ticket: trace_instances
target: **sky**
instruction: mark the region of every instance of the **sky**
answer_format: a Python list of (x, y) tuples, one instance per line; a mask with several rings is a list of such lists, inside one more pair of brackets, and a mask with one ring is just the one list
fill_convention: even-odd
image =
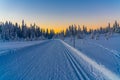
[(27, 25), (29, 25), (35, 23), (39, 26), (43, 28), (56, 29), (54, 30), (59, 31), (66, 28), (70, 25), (73, 24), (80, 25), (81, 27), (84, 25), (88, 27), (89, 28), (98, 28), (102, 26), (105, 27), (110, 21), (111, 25), (116, 19), (119, 23), (120, 21), (120, 0), (0, 0), (0, 21), (4, 22), (6, 21), (10, 21), (14, 23), (17, 22), (18, 22), (20, 25), (23, 19), (24, 19)]

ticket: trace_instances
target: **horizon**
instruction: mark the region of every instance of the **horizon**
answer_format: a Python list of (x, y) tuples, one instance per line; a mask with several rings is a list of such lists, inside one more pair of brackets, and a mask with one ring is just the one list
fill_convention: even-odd
[[(13, 25), (16, 25), (16, 23), (18, 24), (19, 27), (22, 27), (22, 23), (24, 21), (24, 24), (26, 25), (26, 27), (28, 27), (28, 28), (31, 27), (31, 25), (35, 25), (36, 27), (39, 27), (41, 29), (45, 30), (46, 33), (46, 30), (50, 31), (50, 30), (54, 30), (55, 34), (57, 34), (63, 32), (63, 31), (66, 32), (66, 31), (70, 26), (75, 25), (77, 27), (77, 30), (79, 26), (81, 29), (83, 29), (83, 27), (86, 27), (87, 28), (87, 31), (90, 31), (90, 30), (99, 30), (100, 28), (103, 28), (104, 29), (104, 28), (107, 28), (109, 26), (109, 27), (113, 28), (114, 24), (117, 22), (118, 25), (119, 25), (119, 22), (115, 20), (113, 23), (107, 23), (107, 25), (106, 26), (101, 26), (96, 28), (91, 28), (85, 25), (80, 25), (78, 24), (77, 26), (76, 24), (71, 24), (71, 25), (69, 25), (68, 26), (61, 29), (54, 29), (54, 28), (44, 28), (44, 27), (41, 27), (36, 24), (36, 23), (31, 24), (31, 23), (28, 25), (28, 24), (26, 24), (26, 21), (23, 19), (23, 20), (21, 20), (21, 23), (15, 22), (15, 23), (12, 22), (11, 21), (5, 21), (5, 22), (2, 22), (0, 21), (0, 24), (5, 24), (6, 22), (8, 22), (8, 23), (12, 23)], [(110, 25), (110, 26), (109, 25)]]
[(70, 25), (74, 24), (82, 26), (84, 25), (88, 28), (92, 28), (95, 29), (101, 27), (105, 27), (109, 24), (108, 23), (114, 24), (115, 20), (119, 22), (120, 21), (119, 17), (120, 11), (119, 12), (120, 5), (120, 1), (118, 0), (90, 0), (92, 1), (86, 0), (48, 0), (19, 0), (1, 0), (0, 3), (0, 11), (1, 9), (0, 17), (1, 17), (0, 21), (4, 22), (6, 21), (10, 21), (13, 23), (17, 23), (21, 24), (21, 21), (24, 19), (27, 25), (33, 24), (35, 23), (42, 28), (54, 29), (57, 33), (58, 32), (66, 28)]

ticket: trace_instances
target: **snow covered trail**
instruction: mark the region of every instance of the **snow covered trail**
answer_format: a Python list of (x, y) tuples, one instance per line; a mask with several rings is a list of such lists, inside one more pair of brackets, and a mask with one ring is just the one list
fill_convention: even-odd
[[(75, 51), (65, 44), (59, 40), (51, 40), (43, 42), (42, 43), (31, 46), (23, 47), (25, 48), (16, 49), (15, 51), (11, 51), (11, 52), (5, 55), (0, 55), (0, 80), (97, 80), (108, 80), (108, 79), (112, 80), (114, 77), (114, 80), (118, 80), (118, 78), (117, 76), (112, 74), (112, 75), (106, 77), (106, 76), (97, 69), (93, 67), (92, 68), (90, 64), (86, 64), (85, 61), (81, 61), (84, 59), (80, 59), (80, 57), (75, 55), (76, 53)], [(96, 66), (99, 67), (99, 66), (100, 65)], [(112, 76), (113, 78), (111, 78)]]
[(0, 80), (33, 80), (78, 80), (83, 77), (83, 80), (85, 80), (85, 78), (83, 76), (79, 77), (77, 77), (81, 75), (79, 75), (74, 73), (74, 70), (69, 63), (71, 62), (66, 58), (67, 56), (63, 53), (66, 52), (65, 46), (59, 41), (53, 40), (54, 41), (50, 41), (39, 44), (41, 45), (30, 46), (32, 47), (28, 47), (21, 49), (15, 51), (17, 52), (7, 54), (7, 55), (0, 56)]

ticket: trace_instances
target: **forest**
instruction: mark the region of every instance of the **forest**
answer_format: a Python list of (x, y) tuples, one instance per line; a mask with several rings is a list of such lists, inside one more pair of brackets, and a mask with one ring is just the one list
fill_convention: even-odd
[(89, 29), (85, 26), (84, 25), (82, 26), (78, 25), (78, 26), (74, 24), (74, 25), (67, 26), (69, 27), (65, 29), (67, 30), (61, 30), (60, 32), (56, 33), (55, 33), (54, 29), (45, 29), (41, 28), (35, 24), (32, 24), (29, 26), (26, 25), (24, 20), (22, 20), (22, 24), (21, 26), (17, 23), (13, 24), (12, 22), (6, 21), (5, 23), (1, 22), (0, 25), (0, 39), (3, 40), (36, 40), (51, 39), (59, 38), (63, 39), (67, 37), (70, 37), (79, 39), (83, 39), (87, 36), (89, 36), (90, 39), (94, 39), (98, 40), (100, 35), (106, 36), (104, 37), (107, 39), (109, 39), (112, 35), (112, 34), (116, 33), (120, 33), (120, 27), (118, 22), (116, 20), (112, 26), (109, 22), (108, 25), (105, 27), (101, 27), (97, 29)]

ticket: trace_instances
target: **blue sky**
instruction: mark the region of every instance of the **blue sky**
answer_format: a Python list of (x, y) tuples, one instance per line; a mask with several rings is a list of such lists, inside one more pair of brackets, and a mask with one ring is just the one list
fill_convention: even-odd
[(13, 22), (17, 22), (21, 23), (21, 20), (24, 18), (27, 24), (36, 22), (35, 23), (42, 27), (55, 28), (59, 28), (68, 27), (68, 25), (73, 24), (78, 24), (83, 25), (83, 24), (89, 27), (97, 27), (101, 25), (102, 26), (106, 25), (108, 22), (112, 22), (111, 23), (116, 20), (120, 20), (120, 0), (0, 0), (0, 17), (1, 17), (0, 21), (4, 21), (9, 20)]

